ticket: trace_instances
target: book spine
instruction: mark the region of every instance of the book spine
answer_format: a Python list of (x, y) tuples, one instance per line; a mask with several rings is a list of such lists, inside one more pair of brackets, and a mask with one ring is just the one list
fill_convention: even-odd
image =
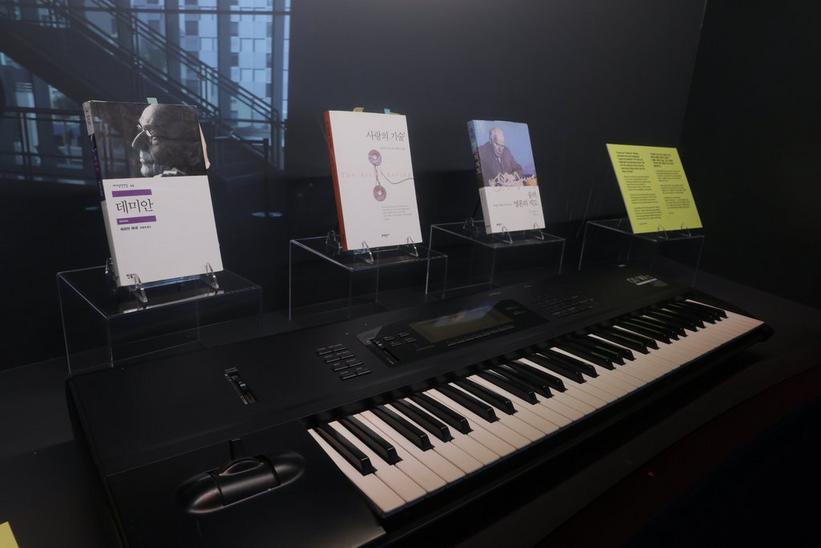
[(485, 186), (484, 180), (481, 169), (481, 162), (479, 154), (479, 150), (475, 132), (475, 127), (473, 122), (468, 122), (468, 133), (473, 157), (474, 163), (474, 170), (479, 189)]
[(95, 134), (91, 102), (87, 101), (83, 103), (83, 109), (87, 133), (90, 141), (91, 157), (92, 164), (94, 169), (99, 197), (101, 201), (105, 201), (105, 196), (103, 187), (101, 170)]
[(332, 175), (333, 185), (338, 217), (339, 231), (339, 236), (344, 250), (348, 251), (349, 249), (345, 230), (343, 210), (341, 202), (340, 181), (335, 155), (333, 137), (333, 132), (330, 112), (326, 111), (324, 114), (325, 127), (327, 135), (327, 140), (329, 151), (330, 166)]

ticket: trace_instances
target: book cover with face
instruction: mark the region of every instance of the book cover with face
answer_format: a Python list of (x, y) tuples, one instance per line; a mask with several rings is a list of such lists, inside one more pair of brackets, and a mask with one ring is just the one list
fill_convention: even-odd
[(192, 276), (223, 269), (206, 170), (207, 163), (196, 110), (186, 105), (151, 104), (91, 101), (84, 104), (88, 132), (91, 138), (104, 218), (115, 275), (119, 286), (149, 283)]
[(495, 233), (545, 228), (544, 215), (527, 124), (504, 121), (473, 120), (467, 123), (472, 148), (486, 232)]

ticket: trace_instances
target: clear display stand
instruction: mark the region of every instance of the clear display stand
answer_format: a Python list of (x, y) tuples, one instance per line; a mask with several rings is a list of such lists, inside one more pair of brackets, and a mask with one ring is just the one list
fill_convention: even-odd
[(476, 287), (513, 283), (536, 277), (554, 275), (562, 272), (566, 239), (549, 233), (543, 229), (538, 229), (490, 234), (486, 232), (483, 221), (470, 218), (465, 221), (430, 225), (430, 250), (447, 254), (450, 259), (448, 272), (440, 287), (436, 285), (436, 279), (429, 276), (426, 292), (435, 294)]
[(230, 271), (211, 272), (203, 276), (161, 284), (116, 289), (106, 266), (100, 266), (57, 273), (58, 294), (69, 376), (87, 370), (120, 365), (139, 358), (189, 346), (193, 349), (207, 345), (209, 338), (208, 326), (241, 319), (248, 321), (248, 328), (259, 329), (262, 307), (262, 292), (259, 286)]
[(351, 317), (355, 314), (381, 311), (383, 296), (389, 290), (417, 286), (421, 289), (427, 284), (426, 279), (432, 276), (443, 279), (447, 271), (448, 258), (445, 254), (425, 249), (419, 244), (410, 244), (372, 249), (365, 247), (360, 250), (344, 251), (336, 233), (332, 231), (323, 236), (290, 240), (289, 253), (289, 320), (310, 316), (319, 321), (331, 321)]
[(629, 220), (626, 218), (586, 221), (578, 266), (579, 270), (592, 267), (623, 265), (638, 266), (654, 273), (671, 274), (691, 285), (695, 284), (701, 261), (705, 237), (702, 229), (659, 230), (653, 233), (633, 233)]

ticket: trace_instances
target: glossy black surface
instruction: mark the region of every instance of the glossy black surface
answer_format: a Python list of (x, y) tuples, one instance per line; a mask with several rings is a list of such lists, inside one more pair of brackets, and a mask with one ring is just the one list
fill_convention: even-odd
[[(407, 368), (389, 368), (370, 355), (366, 360), (374, 370), (373, 375), (344, 382), (324, 373), (325, 364), (318, 362), (316, 340), (337, 340), (346, 347), (357, 348), (356, 334), (367, 325), (410, 314), (400, 311), (307, 330), (289, 336), (258, 339), (131, 368), (118, 368), (74, 377), (69, 384), (82, 429), (87, 433), (98, 468), (110, 490), (123, 531), (136, 545), (173, 543), (189, 537), (207, 543), (225, 542), (242, 519), (261, 519), (268, 527), (252, 528), (245, 537), (253, 544), (273, 537), (286, 523), (290, 525), (289, 544), (297, 543), (298, 531), (310, 526), (310, 535), (299, 542), (311, 543), (334, 538), (345, 544), (381, 535), (380, 528), (387, 526), (391, 535), (407, 526), (408, 516), (426, 512), (434, 501), (382, 523), (308, 435), (307, 428), (316, 422), (361, 409), (364, 402), (393, 401), (396, 393), (425, 386), (426, 380), (459, 372), (481, 361), (518, 350), (608, 317), (680, 295), (682, 290), (667, 284), (636, 286), (625, 281), (629, 271), (613, 271), (601, 274), (568, 277), (559, 282), (525, 284), (422, 308), (430, 312), (473, 303), (501, 301), (514, 295), (525, 304), (546, 291), (557, 293), (585, 288), (593, 292), (600, 306), (572, 317), (511, 333), (503, 338), (476, 341), (469, 346), (456, 346), (445, 356), (434, 356)], [(224, 465), (235, 439), (241, 439), (244, 452), (275, 462), (279, 455), (293, 455), (305, 462), (302, 476), (286, 485), (246, 498), (194, 523), (180, 513), (185, 509), (171, 494), (192, 477)], [(236, 364), (259, 399), (254, 406), (242, 406), (223, 379), (213, 374), (227, 359)], [(424, 451), (431, 447), (426, 433), (379, 404), (372, 411)], [(334, 477), (334, 495), (359, 500), (345, 525), (329, 514), (332, 503), (315, 483)], [(477, 478), (462, 488), (448, 490), (451, 496), (464, 496), (471, 489), (491, 489)], [(362, 455), (340, 443), (339, 453), (368, 471)], [(170, 395), (160, 387), (186, 377), (188, 390)], [(497, 473), (511, 473), (528, 461), (525, 454), (497, 469)], [(286, 377), (279, 374), (277, 363), (301, 364)], [(505, 411), (505, 404), (484, 391), (480, 397)], [(766, 328), (749, 336), (750, 341), (766, 334)], [(157, 497), (148, 513), (141, 508)], [(558, 452), (560, 446), (542, 446)], [(338, 538), (332, 531), (341, 526)], [(156, 530), (169, 530), (158, 537)]]

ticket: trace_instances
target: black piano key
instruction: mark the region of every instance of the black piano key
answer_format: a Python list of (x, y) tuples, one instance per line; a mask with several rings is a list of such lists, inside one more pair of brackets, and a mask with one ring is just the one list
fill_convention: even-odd
[(540, 366), (576, 383), (584, 383), (585, 381), (580, 370), (564, 363), (549, 358), (540, 354), (530, 354), (525, 357)]
[(635, 359), (632, 351), (621, 346), (597, 339), (587, 335), (579, 338), (590, 342), (597, 348), (619, 355), (622, 359), (631, 360)]
[(597, 377), (598, 373), (592, 365), (585, 363), (566, 355), (566, 354), (561, 353), (548, 349), (540, 352), (542, 355), (566, 365), (590, 377)]
[(446, 424), (437, 419), (426, 412), (403, 401), (398, 400), (392, 403), (393, 406), (406, 416), (414, 421), (443, 442), (448, 442), (453, 439)]
[(341, 424), (378, 455), (387, 463), (393, 465), (401, 460), (398, 455), (395, 448), (386, 440), (374, 432), (370, 428), (354, 417), (347, 417), (338, 420)]
[(635, 317), (637, 320), (647, 322), (667, 331), (671, 336), (686, 337), (687, 334), (684, 328), (666, 320), (654, 317), (645, 311), (643, 311), (640, 316)]
[(698, 331), (698, 327), (695, 322), (683, 317), (675, 315), (660, 309), (653, 309), (645, 312), (648, 316), (670, 323), (692, 332)]
[(493, 371), (484, 371), (479, 373), (479, 376), (491, 383), (529, 403), (535, 405), (538, 401), (534, 390), (525, 384), (521, 383), (517, 379), (502, 375)]
[(696, 305), (693, 303), (681, 300), (683, 301), (676, 301), (676, 305), (694, 313), (705, 319), (709, 318), (712, 323), (714, 323), (722, 320), (722, 316), (716, 311), (709, 310)]
[(719, 316), (710, 314), (688, 307), (681, 301), (672, 301), (664, 304), (665, 307), (678, 313), (684, 314), (688, 314), (699, 319), (700, 320), (707, 323), (714, 324), (718, 321), (721, 321)]
[(466, 418), (434, 399), (425, 394), (416, 394), (409, 397), (411, 400), (462, 434), (467, 434), (472, 431)]
[(678, 308), (668, 303), (658, 305), (657, 309), (662, 312), (664, 312), (681, 318), (685, 318), (694, 324), (698, 328), (705, 328), (705, 320), (702, 318), (683, 308)]
[(490, 370), (496, 372), (525, 384), (538, 394), (546, 398), (552, 397), (551, 386), (539, 377), (528, 372), (517, 369), (508, 364), (498, 364)]
[(608, 357), (598, 353), (592, 352), (582, 345), (564, 341), (560, 343), (558, 341), (555, 346), (577, 357), (593, 363), (599, 366), (611, 370), (615, 368), (612, 362)]
[(615, 325), (624, 326), (624, 328), (649, 338), (669, 344), (672, 342), (671, 338), (663, 331), (656, 329), (630, 319), (615, 321)]
[(514, 414), (515, 410), (511, 401), (507, 398), (496, 393), (491, 390), (468, 379), (461, 379), (455, 382), (456, 385), (472, 394), (476, 397), (488, 403), (507, 414)]
[(603, 345), (599, 345), (597, 341), (589, 337), (583, 337), (573, 338), (568, 341), (569, 345), (574, 346), (580, 351), (585, 351), (590, 355), (604, 361), (604, 363), (590, 359), (587, 360), (607, 369), (613, 369), (612, 364), (624, 365), (624, 360), (625, 356), (621, 353), (610, 349)]
[(423, 451), (432, 449), (432, 445), (426, 433), (393, 411), (383, 406), (379, 406), (372, 409), (372, 412), (399, 433)]
[(489, 422), (494, 422), (499, 419), (490, 405), (448, 385), (443, 385), (435, 389)]
[(591, 333), (617, 344), (643, 354), (649, 354), (647, 343), (651, 341), (649, 339), (641, 340), (627, 333), (618, 331), (611, 328), (597, 327), (591, 330)]
[(605, 328), (606, 329), (620, 336), (628, 338), (644, 345), (649, 349), (657, 349), (659, 348), (657, 340), (649, 336), (642, 335), (635, 330), (625, 331), (625, 329), (620, 329), (615, 326), (619, 323), (615, 320), (611, 325)]
[(560, 392), (564, 392), (566, 388), (561, 378), (555, 376), (544, 371), (516, 361), (512, 361), (505, 364), (518, 372), (523, 374), (527, 374), (535, 376), (547, 384), (551, 388)]
[(725, 311), (719, 308), (713, 306), (697, 303), (690, 301), (683, 301), (683, 304), (692, 307), (717, 316), (722, 319), (727, 318), (727, 315)]
[(684, 330), (682, 329), (676, 328), (664, 322), (649, 317), (645, 315), (631, 316), (631, 320), (644, 323), (646, 325), (661, 330), (673, 339), (678, 340), (679, 336), (684, 336)]
[(314, 429), (319, 435), (357, 470), (364, 475), (372, 473), (376, 471), (368, 457), (359, 449), (349, 441), (338, 433), (335, 429), (325, 424), (321, 424)]

